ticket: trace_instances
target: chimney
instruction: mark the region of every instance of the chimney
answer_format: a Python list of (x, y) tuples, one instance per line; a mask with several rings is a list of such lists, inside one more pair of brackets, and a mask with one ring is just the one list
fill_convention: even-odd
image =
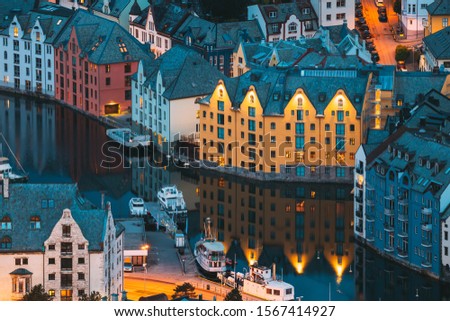
[(118, 294), (114, 293), (112, 294), (111, 295), (111, 300), (114, 301), (118, 301)]
[(4, 173), (2, 178), (1, 181), (2, 194), (4, 199), (9, 199), (9, 178), (7, 173)]
[(122, 291), (122, 294), (121, 301), (128, 301), (127, 295), (127, 291)]
[(203, 298), (202, 294), (199, 294), (198, 299), (199, 301), (203, 301)]

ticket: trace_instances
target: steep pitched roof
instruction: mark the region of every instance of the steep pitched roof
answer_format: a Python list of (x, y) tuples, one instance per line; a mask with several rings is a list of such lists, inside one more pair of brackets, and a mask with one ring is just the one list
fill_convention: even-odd
[(144, 45), (140, 44), (129, 32), (119, 25), (109, 20), (92, 14), (84, 10), (78, 10), (67, 24), (55, 42), (55, 47), (63, 45), (66, 50), (73, 27), (76, 33), (77, 39), (83, 55), (86, 55), (90, 61), (96, 64), (109, 64), (129, 61), (152, 60), (153, 56)]
[[(259, 5), (259, 7), (264, 19), (268, 23), (279, 23), (287, 21), (291, 15), (295, 15), (300, 21), (311, 20), (317, 20), (317, 16), (311, 3), (307, 0), (303, 0), (299, 1), (286, 3), (275, 4)], [(308, 10), (302, 10), (304, 9), (310, 9)]]
[(424, 38), (423, 37), (423, 41), (425, 45), (430, 51), (435, 59), (439, 60), (442, 59), (450, 59), (450, 26), (447, 27)]
[(230, 22), (218, 23), (216, 29), (216, 34), (217, 32), (215, 43), (217, 48), (234, 48), (241, 42), (259, 42), (264, 39), (264, 35), (258, 23), (255, 19), (250, 21), (244, 21)]
[[(124, 10), (128, 5), (130, 1), (131, 0), (112, 0), (110, 1), (109, 2), (109, 6), (110, 12), (108, 15), (115, 17), (119, 17)], [(103, 10), (104, 0), (97, 0), (91, 7), (92, 11), (103, 12)]]
[[(84, 235), (89, 242), (89, 250), (97, 251), (101, 249), (103, 231), (104, 225), (107, 215), (105, 211), (96, 209), (93, 205), (80, 196), (76, 184), (10, 184), (10, 195), (9, 199), (0, 198), (0, 217), (9, 216), (13, 226), (11, 230), (0, 230), (0, 238), (6, 236), (10, 237), (12, 241), (12, 245), (11, 249), (0, 249), (0, 253), (8, 251), (41, 251), (45, 240), (49, 237), (55, 225), (61, 217), (64, 209), (69, 208), (72, 212), (72, 216), (80, 227)], [(30, 226), (30, 220), (32, 216), (39, 216), (40, 220), (40, 229), (32, 229)], [(50, 205), (49, 200), (53, 200), (53, 205)], [(42, 201), (46, 202), (44, 207)]]
[(186, 18), (189, 13), (188, 10), (177, 5), (172, 3), (167, 4), (165, 3), (161, 3), (156, 5), (152, 5), (151, 7), (153, 18), (155, 25), (155, 29), (159, 32), (166, 34), (171, 35), (176, 31), (178, 27)]
[(426, 9), (430, 15), (450, 15), (450, 0), (437, 0), (432, 3), (428, 5)]

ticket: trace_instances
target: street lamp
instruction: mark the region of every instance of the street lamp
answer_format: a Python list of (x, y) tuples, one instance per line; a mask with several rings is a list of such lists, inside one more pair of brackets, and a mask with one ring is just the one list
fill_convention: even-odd
[(145, 256), (145, 262), (143, 262), (144, 272), (144, 294), (146, 290), (146, 283), (147, 269), (147, 265), (148, 253), (149, 245), (147, 244), (143, 244), (145, 245), (141, 246), (141, 250), (142, 250), (146, 251)]
[(144, 295), (146, 291), (146, 283), (147, 267), (147, 263), (143, 263), (144, 271)]

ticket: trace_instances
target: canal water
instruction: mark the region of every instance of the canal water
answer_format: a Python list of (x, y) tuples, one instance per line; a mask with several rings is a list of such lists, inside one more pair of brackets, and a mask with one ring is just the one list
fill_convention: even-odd
[(190, 213), (187, 228), (191, 246), (201, 237), (203, 219), (211, 217), (214, 234), (224, 243), (228, 257), (237, 259), (237, 271), (244, 271), (254, 262), (268, 266), (276, 264), (278, 276), (295, 286), (296, 297), (309, 300), (448, 300), (450, 296), (450, 287), (393, 263), (354, 243), (353, 236), (353, 217), (352, 186), (329, 184), (269, 183), (253, 182), (230, 176), (224, 176), (213, 172), (157, 166), (146, 158), (111, 150), (108, 144), (104, 126), (95, 120), (53, 103), (6, 94), (0, 94), (0, 130), (6, 141), (0, 136), (3, 156), (8, 156), (14, 168), (19, 172), (21, 165), (29, 175), (29, 183), (77, 183), (80, 191), (88, 200), (99, 207), (107, 201), (111, 201), (114, 217), (128, 217), (128, 199), (137, 195), (147, 200), (156, 200), (156, 193), (163, 186), (174, 183), (182, 191)]

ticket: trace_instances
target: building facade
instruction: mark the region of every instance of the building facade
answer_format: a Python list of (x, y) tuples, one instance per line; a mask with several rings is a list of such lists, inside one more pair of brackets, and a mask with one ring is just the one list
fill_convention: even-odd
[(355, 0), (338, 0), (334, 1), (324, 0), (311, 0), (311, 3), (315, 10), (318, 16), (320, 26), (331, 26), (342, 25), (346, 19), (346, 21), (350, 29), (355, 29)]
[(419, 68), (424, 71), (450, 72), (450, 26), (449, 26), (423, 38), (424, 53), (421, 57)]
[(88, 8), (92, 13), (98, 16), (109, 20), (117, 23), (128, 31), (130, 22), (130, 12), (133, 14), (132, 10), (133, 6), (136, 11), (136, 5), (141, 9), (147, 7), (149, 3), (147, 0), (97, 0)]
[(201, 142), (200, 159), (208, 166), (233, 172), (258, 177), (283, 177), (287, 179), (314, 180), (348, 180), (353, 170), (355, 153), (361, 142), (361, 137), (366, 125), (361, 120), (361, 116), (369, 106), (366, 100), (366, 95), (370, 82), (370, 74), (361, 75), (355, 70), (342, 73), (338, 77), (339, 71), (321, 70), (305, 70), (300, 73), (263, 70), (252, 70), (240, 77), (219, 82), (211, 95), (200, 101), (200, 138)]
[(319, 26), (318, 18), (314, 8), (309, 0), (304, 0), (288, 3), (261, 5), (252, 5), (247, 8), (247, 16), (248, 20), (257, 20), (263, 32), (265, 40), (269, 42), (275, 42), (281, 40), (298, 40), (301, 36), (308, 37), (312, 37)]
[(411, 0), (402, 1), (402, 6), (401, 23), (404, 30), (408, 39), (419, 39), (423, 38), (425, 26), (423, 21), (426, 21), (428, 17), (427, 6), (431, 4), (434, 0), (426, 0), (422, 2)]
[(137, 70), (138, 62), (142, 60), (149, 61), (153, 60), (153, 55), (124, 29), (115, 23), (103, 18), (95, 16), (85, 10), (78, 10), (74, 15), (73, 19), (68, 23), (55, 42), (55, 50), (56, 98), (94, 116), (101, 116), (111, 114), (118, 114), (131, 110), (131, 77)]
[(199, 124), (197, 99), (202, 98), (212, 92), (217, 81), (223, 76), (217, 69), (210, 65), (195, 51), (183, 46), (175, 46), (165, 54), (156, 59), (154, 63), (148, 66), (141, 62), (136, 75), (133, 79), (133, 87), (132, 117), (133, 123), (139, 127), (139, 131), (152, 133), (154, 137), (154, 142), (159, 149), (166, 153), (171, 153), (169, 149), (175, 141), (183, 141), (198, 145), (198, 128)]
[(97, 291), (108, 299), (123, 292), (123, 227), (114, 224), (109, 203), (106, 210), (98, 210), (79, 196), (76, 185), (26, 184), (9, 184), (7, 179), (2, 179), (1, 201), (0, 258), (0, 300), (19, 300), (35, 285), (42, 284), (46, 292), (56, 301), (78, 300), (84, 294), (88, 295), (93, 291)]
[(436, 0), (427, 6), (428, 17), (423, 24), (425, 28), (425, 37), (429, 35), (439, 31), (449, 26), (450, 14), (450, 0)]
[(0, 46), (2, 53), (2, 64), (0, 71), (1, 86), (8, 87), (23, 91), (41, 93), (54, 97), (55, 90), (54, 51), (53, 44), (57, 36), (73, 13), (71, 10), (56, 5), (46, 4), (26, 14), (14, 16), (9, 26), (0, 32)]
[(448, 233), (443, 229), (447, 223), (450, 203), (450, 169), (448, 168), (450, 151), (448, 135), (440, 130), (448, 121), (447, 116), (436, 116), (449, 104), (449, 99), (436, 91), (432, 91), (426, 96), (423, 104), (415, 109), (414, 115), (401, 127), (383, 141), (372, 146), (362, 146), (358, 151), (356, 160), (358, 165), (355, 169), (355, 222), (354, 227), (356, 236), (374, 249), (390, 258), (435, 277), (442, 277), (443, 267), (448, 270)]

